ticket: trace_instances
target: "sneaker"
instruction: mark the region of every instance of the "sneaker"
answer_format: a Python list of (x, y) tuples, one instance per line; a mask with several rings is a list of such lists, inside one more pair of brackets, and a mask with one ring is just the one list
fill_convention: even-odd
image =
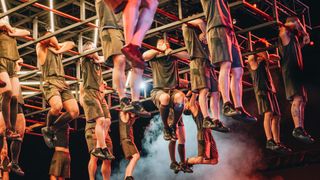
[(181, 170), (180, 165), (176, 162), (171, 162), (170, 166), (170, 170), (171, 168), (174, 172), (176, 174)]
[(193, 173), (193, 170), (185, 163), (181, 162), (179, 163), (181, 171), (183, 171), (185, 173)]
[(131, 103), (134, 109), (134, 113), (139, 116), (145, 118), (149, 118), (151, 117), (151, 113), (145, 110), (142, 105), (141, 102), (137, 101), (135, 101)]
[(110, 160), (114, 160), (115, 158), (115, 157), (107, 147), (103, 149), (102, 150), (103, 154), (105, 154), (106, 159)]
[(174, 141), (178, 140), (177, 133), (176, 135), (176, 130), (175, 126), (171, 126), (170, 128), (171, 140)]
[(292, 151), (288, 146), (287, 148), (284, 144), (280, 143), (277, 143), (278, 148), (276, 150), (278, 153), (285, 154), (291, 153)]
[(229, 101), (225, 103), (223, 105), (223, 114), (228, 117), (231, 117), (242, 114), (235, 109), (233, 104)]
[(307, 144), (311, 144), (315, 142), (314, 138), (306, 132), (304, 128), (300, 127), (296, 128), (295, 128), (292, 133), (293, 136), (298, 140), (302, 142)]
[(171, 133), (169, 129), (165, 128), (163, 130), (163, 136), (164, 140), (168, 141), (171, 140)]
[(0, 81), (0, 88), (4, 88), (6, 86), (6, 82), (5, 82), (1, 80)]
[(144, 69), (145, 67), (145, 63), (142, 57), (142, 55), (140, 51), (140, 47), (136, 45), (134, 45), (130, 43), (122, 48), (121, 51), (131, 63), (134, 68)]
[(218, 119), (214, 120), (213, 123), (214, 127), (212, 128), (211, 129), (216, 131), (225, 133), (230, 132), (230, 128), (227, 127), (223, 125), (223, 123)]
[(17, 163), (11, 162), (8, 166), (11, 170), (11, 171), (20, 176), (24, 176), (25, 173), (24, 172)]
[(266, 145), (266, 149), (268, 149), (274, 151), (278, 148), (277, 143), (272, 139), (268, 140), (267, 139)]
[(121, 111), (126, 112), (132, 112), (134, 109), (132, 105), (130, 103), (130, 99), (126, 97), (125, 97), (121, 99), (120, 102), (120, 107)]
[(103, 160), (107, 159), (107, 157), (105, 153), (103, 152), (102, 148), (94, 148), (91, 153), (91, 154), (101, 160)]
[(240, 111), (240, 115), (236, 115), (231, 117), (236, 120), (245, 122), (246, 123), (255, 123), (257, 122), (257, 118), (251, 115), (247, 112), (241, 107), (236, 108), (236, 109), (239, 113)]
[(48, 129), (50, 128), (47, 127), (43, 127), (41, 130), (44, 140), (45, 144), (50, 148), (54, 148), (54, 141), (53, 143), (54, 139), (53, 141), (54, 137), (54, 132)]
[(210, 129), (214, 128), (214, 125), (211, 118), (207, 116), (207, 118), (206, 116), (203, 120), (203, 128), (207, 128)]

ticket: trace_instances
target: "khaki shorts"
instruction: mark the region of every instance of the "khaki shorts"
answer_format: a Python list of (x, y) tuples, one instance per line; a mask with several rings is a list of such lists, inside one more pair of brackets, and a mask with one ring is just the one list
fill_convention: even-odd
[[(95, 134), (95, 127), (96, 123), (94, 122), (86, 122), (85, 131), (85, 137), (88, 149), (88, 152), (91, 153), (92, 151), (96, 146), (97, 140)], [(113, 146), (111, 138), (108, 133), (105, 140), (107, 146), (112, 153), (113, 147)]]
[(208, 45), (211, 56), (211, 63), (215, 65), (220, 65), (222, 62), (229, 61), (232, 63), (231, 66), (232, 68), (243, 67), (242, 57), (236, 36), (234, 32), (230, 28), (222, 27), (214, 27), (209, 30), (207, 35), (208, 39)]
[(170, 98), (170, 99), (169, 105), (172, 109), (174, 105), (174, 98), (175, 94), (179, 93), (183, 93), (183, 92), (177, 89), (170, 89), (172, 90), (166, 89), (153, 89), (151, 92), (151, 98), (153, 102), (159, 110), (160, 106), (160, 101), (159, 99), (161, 95), (165, 93), (169, 94)]
[(91, 89), (89, 90), (84, 90), (83, 101), (84, 104), (83, 105), (84, 113), (87, 121), (95, 120), (97, 118), (101, 117), (110, 118), (110, 114), (109, 109), (102, 93), (101, 92), (96, 90)]
[(45, 99), (48, 101), (54, 96), (60, 96), (62, 100), (62, 102), (72, 99), (74, 99), (74, 97), (73, 95), (69, 89), (69, 87), (64, 80), (60, 79), (49, 79), (51, 80), (46, 80), (43, 87)]
[(218, 85), (217, 78), (209, 64), (206, 59), (198, 58), (194, 58), (194, 60), (190, 61), (190, 74), (191, 86), (191, 90), (196, 93), (197, 93), (202, 89), (209, 89), (210, 92), (217, 92), (218, 90)]
[(16, 66), (16, 61), (11, 60), (6, 58), (0, 58), (0, 73), (3, 72), (7, 72), (10, 78), (15, 77), (19, 76), (17, 75), (17, 71), (15, 70)]
[(134, 154), (139, 153), (139, 152), (134, 142), (134, 138), (132, 126), (132, 122), (130, 122), (130, 120), (126, 123), (124, 123), (120, 118), (119, 123), (120, 140), (122, 148), (122, 149), (126, 159), (131, 159)]
[(66, 152), (59, 151), (55, 151), (53, 156), (52, 159), (49, 172), (49, 175), (52, 175), (57, 177), (70, 178), (70, 165), (71, 161), (70, 154)]

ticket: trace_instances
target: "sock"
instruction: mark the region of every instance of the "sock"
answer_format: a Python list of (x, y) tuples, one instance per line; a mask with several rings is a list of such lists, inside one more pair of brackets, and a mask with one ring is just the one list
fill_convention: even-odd
[(63, 114), (59, 116), (59, 118), (55, 120), (51, 127), (53, 131), (57, 131), (55, 130), (62, 128), (65, 124), (69, 123), (72, 119), (71, 114), (68, 112), (67, 112), (63, 113)]
[(175, 104), (174, 107), (174, 121), (172, 125), (174, 127), (176, 127), (177, 122), (180, 120), (184, 107), (184, 104)]
[(170, 141), (169, 144), (169, 153), (171, 161), (172, 162), (176, 162), (175, 155), (175, 151), (176, 141)]
[(169, 115), (170, 109), (169, 110), (169, 105), (160, 105), (160, 106), (159, 110), (162, 121), (165, 129), (168, 129), (169, 128), (167, 120)]
[(16, 96), (12, 96), (10, 106), (10, 117), (12, 130), (15, 130), (16, 121), (17, 119), (18, 105), (18, 101)]
[(19, 157), (21, 149), (22, 141), (18, 140), (13, 140), (11, 143), (11, 158), (12, 162), (15, 162), (13, 163), (18, 164)]
[(180, 157), (180, 161), (184, 163), (185, 163), (185, 144), (178, 144), (178, 152)]
[(51, 126), (54, 121), (59, 117), (54, 115), (53, 115), (49, 112), (47, 115), (46, 121), (46, 125), (47, 127)]
[(6, 129), (11, 129), (10, 112), (10, 103), (12, 95), (12, 92), (11, 91), (7, 91), (2, 94), (3, 98), (2, 103), (2, 112), (4, 120), (6, 127)]

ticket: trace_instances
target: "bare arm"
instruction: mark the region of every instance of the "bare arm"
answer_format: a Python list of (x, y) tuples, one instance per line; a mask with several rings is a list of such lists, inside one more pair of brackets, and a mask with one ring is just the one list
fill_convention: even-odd
[(8, 32), (9, 36), (15, 37), (19, 37), (28, 36), (30, 35), (30, 32), (27, 30), (23, 29), (13, 28), (13, 30), (11, 33), (10, 31)]
[(36, 48), (37, 59), (40, 65), (43, 65), (45, 63), (47, 52), (47, 48), (43, 45), (41, 43), (37, 43)]
[(280, 60), (280, 56), (276, 54), (269, 54), (269, 60), (274, 61), (279, 61)]
[(152, 59), (158, 55), (160, 54), (160, 52), (152, 49), (150, 50), (149, 50), (145, 52), (144, 52), (142, 56), (145, 61), (148, 61)]
[(285, 46), (289, 44), (290, 40), (290, 38), (288, 34), (287, 29), (285, 26), (281, 26), (283, 27), (280, 27), (279, 31), (279, 35), (282, 45)]
[(196, 27), (199, 27), (202, 33), (206, 33), (206, 24), (203, 20), (199, 18), (200, 19), (196, 19), (188, 22), (187, 24), (189, 24)]
[(190, 59), (190, 57), (187, 51), (183, 51), (179, 52), (172, 54), (174, 56), (180, 59)]
[(96, 63), (100, 63), (100, 64), (105, 62), (104, 56), (99, 56), (98, 53), (94, 53), (93, 55), (92, 53), (92, 58), (94, 59)]
[(72, 49), (75, 45), (74, 42), (70, 41), (67, 41), (63, 43), (59, 43), (58, 45), (60, 48), (58, 50), (54, 48), (49, 48), (50, 50), (56, 54), (60, 54)]

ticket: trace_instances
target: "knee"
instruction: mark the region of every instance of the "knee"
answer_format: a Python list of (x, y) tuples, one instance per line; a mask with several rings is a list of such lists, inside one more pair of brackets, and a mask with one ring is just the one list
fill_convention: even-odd
[(105, 123), (106, 127), (110, 127), (111, 125), (111, 119), (109, 118), (105, 118)]
[(73, 119), (77, 118), (79, 115), (79, 110), (77, 107), (73, 109), (69, 112), (72, 118)]
[(231, 67), (231, 63), (229, 62), (222, 62), (220, 65), (220, 73), (221, 71), (224, 72), (230, 72)]
[(183, 136), (179, 136), (178, 140), (178, 144), (183, 144), (184, 145), (186, 141), (185, 137)]
[(106, 121), (105, 118), (101, 117), (99, 118), (97, 118), (96, 121), (96, 125), (101, 126), (105, 126), (106, 125)]
[(136, 159), (134, 160), (139, 160), (140, 158), (140, 154), (138, 153), (134, 153), (136, 154), (132, 155), (132, 158)]
[(156, 10), (158, 6), (159, 2), (158, 0), (150, 0), (150, 2), (148, 4), (148, 8), (152, 10)]
[(131, 7), (135, 7), (139, 9), (139, 8), (141, 4), (141, 0), (130, 0), (129, 2), (128, 0), (128, 5)]
[(56, 116), (59, 115), (60, 111), (61, 113), (62, 107), (62, 103), (57, 103), (53, 105), (53, 107), (52, 105), (50, 110), (51, 114), (52, 114)]
[(210, 91), (206, 88), (201, 90), (200, 89), (199, 96), (204, 97), (208, 96), (208, 91)]
[(232, 77), (236, 82), (237, 80), (237, 82), (242, 80), (243, 73), (243, 69), (241, 68), (234, 68), (232, 71)]
[(175, 94), (174, 98), (174, 102), (179, 104), (183, 104), (184, 103), (185, 95), (182, 93), (178, 93), (176, 94)]
[(304, 103), (303, 97), (299, 96), (295, 96), (293, 100), (293, 105), (300, 105)]
[(265, 112), (264, 114), (265, 120), (270, 120), (272, 117), (272, 112)]
[(168, 105), (170, 101), (170, 96), (168, 94), (164, 93), (165, 94), (160, 95), (159, 100), (161, 105)]
[(126, 59), (124, 55), (115, 55), (113, 58), (114, 67), (115, 71), (121, 69), (123, 69), (126, 64)]

